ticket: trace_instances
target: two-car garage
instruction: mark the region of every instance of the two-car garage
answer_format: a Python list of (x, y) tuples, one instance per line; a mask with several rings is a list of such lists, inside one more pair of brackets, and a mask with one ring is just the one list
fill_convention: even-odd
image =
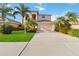
[(38, 24), (38, 31), (43, 32), (49, 32), (54, 31), (55, 28), (53, 23), (51, 22), (37, 22)]

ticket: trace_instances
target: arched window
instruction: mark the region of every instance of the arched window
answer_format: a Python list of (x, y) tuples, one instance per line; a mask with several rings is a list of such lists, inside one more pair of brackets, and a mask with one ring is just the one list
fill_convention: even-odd
[(36, 20), (36, 14), (32, 14), (32, 19), (35, 20)]

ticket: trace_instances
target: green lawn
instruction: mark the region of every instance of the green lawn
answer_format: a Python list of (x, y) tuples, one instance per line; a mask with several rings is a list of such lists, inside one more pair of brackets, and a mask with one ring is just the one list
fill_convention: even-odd
[(27, 32), (25, 35), (23, 31), (13, 31), (12, 34), (0, 34), (0, 42), (29, 42), (31, 40), (35, 33), (33, 32)]

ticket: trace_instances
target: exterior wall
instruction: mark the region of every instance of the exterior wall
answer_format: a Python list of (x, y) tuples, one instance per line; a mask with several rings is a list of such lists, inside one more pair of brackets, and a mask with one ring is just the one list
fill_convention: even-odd
[(71, 28), (75, 29), (79, 29), (79, 21), (77, 22), (70, 22), (71, 26)]
[(51, 15), (38, 15), (37, 17), (37, 21), (45, 20), (46, 21), (51, 21)]
[(75, 29), (79, 29), (79, 24), (77, 25), (78, 24), (74, 25), (71, 25), (71, 28)]
[(32, 14), (36, 14), (36, 21), (46, 20), (47, 21), (51, 21), (51, 15), (45, 14), (39, 14), (38, 11), (32, 11), (29, 13), (29, 17), (32, 18)]
[(3, 25), (3, 21), (0, 21), (0, 25)]

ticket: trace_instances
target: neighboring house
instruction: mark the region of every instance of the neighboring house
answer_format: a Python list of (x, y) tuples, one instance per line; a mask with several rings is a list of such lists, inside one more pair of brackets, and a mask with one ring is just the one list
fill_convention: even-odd
[[(10, 25), (15, 28), (18, 28), (21, 23), (11, 19), (7, 19), (6, 18), (5, 23)], [(4, 22), (0, 16), (0, 25), (3, 25), (4, 23)]]
[(21, 23), (14, 20), (8, 19), (7, 20), (6, 18), (5, 23), (10, 25), (14, 27), (14, 28), (18, 28)]
[(78, 29), (79, 29), (79, 21), (77, 22), (70, 22), (71, 26), (71, 28)]

